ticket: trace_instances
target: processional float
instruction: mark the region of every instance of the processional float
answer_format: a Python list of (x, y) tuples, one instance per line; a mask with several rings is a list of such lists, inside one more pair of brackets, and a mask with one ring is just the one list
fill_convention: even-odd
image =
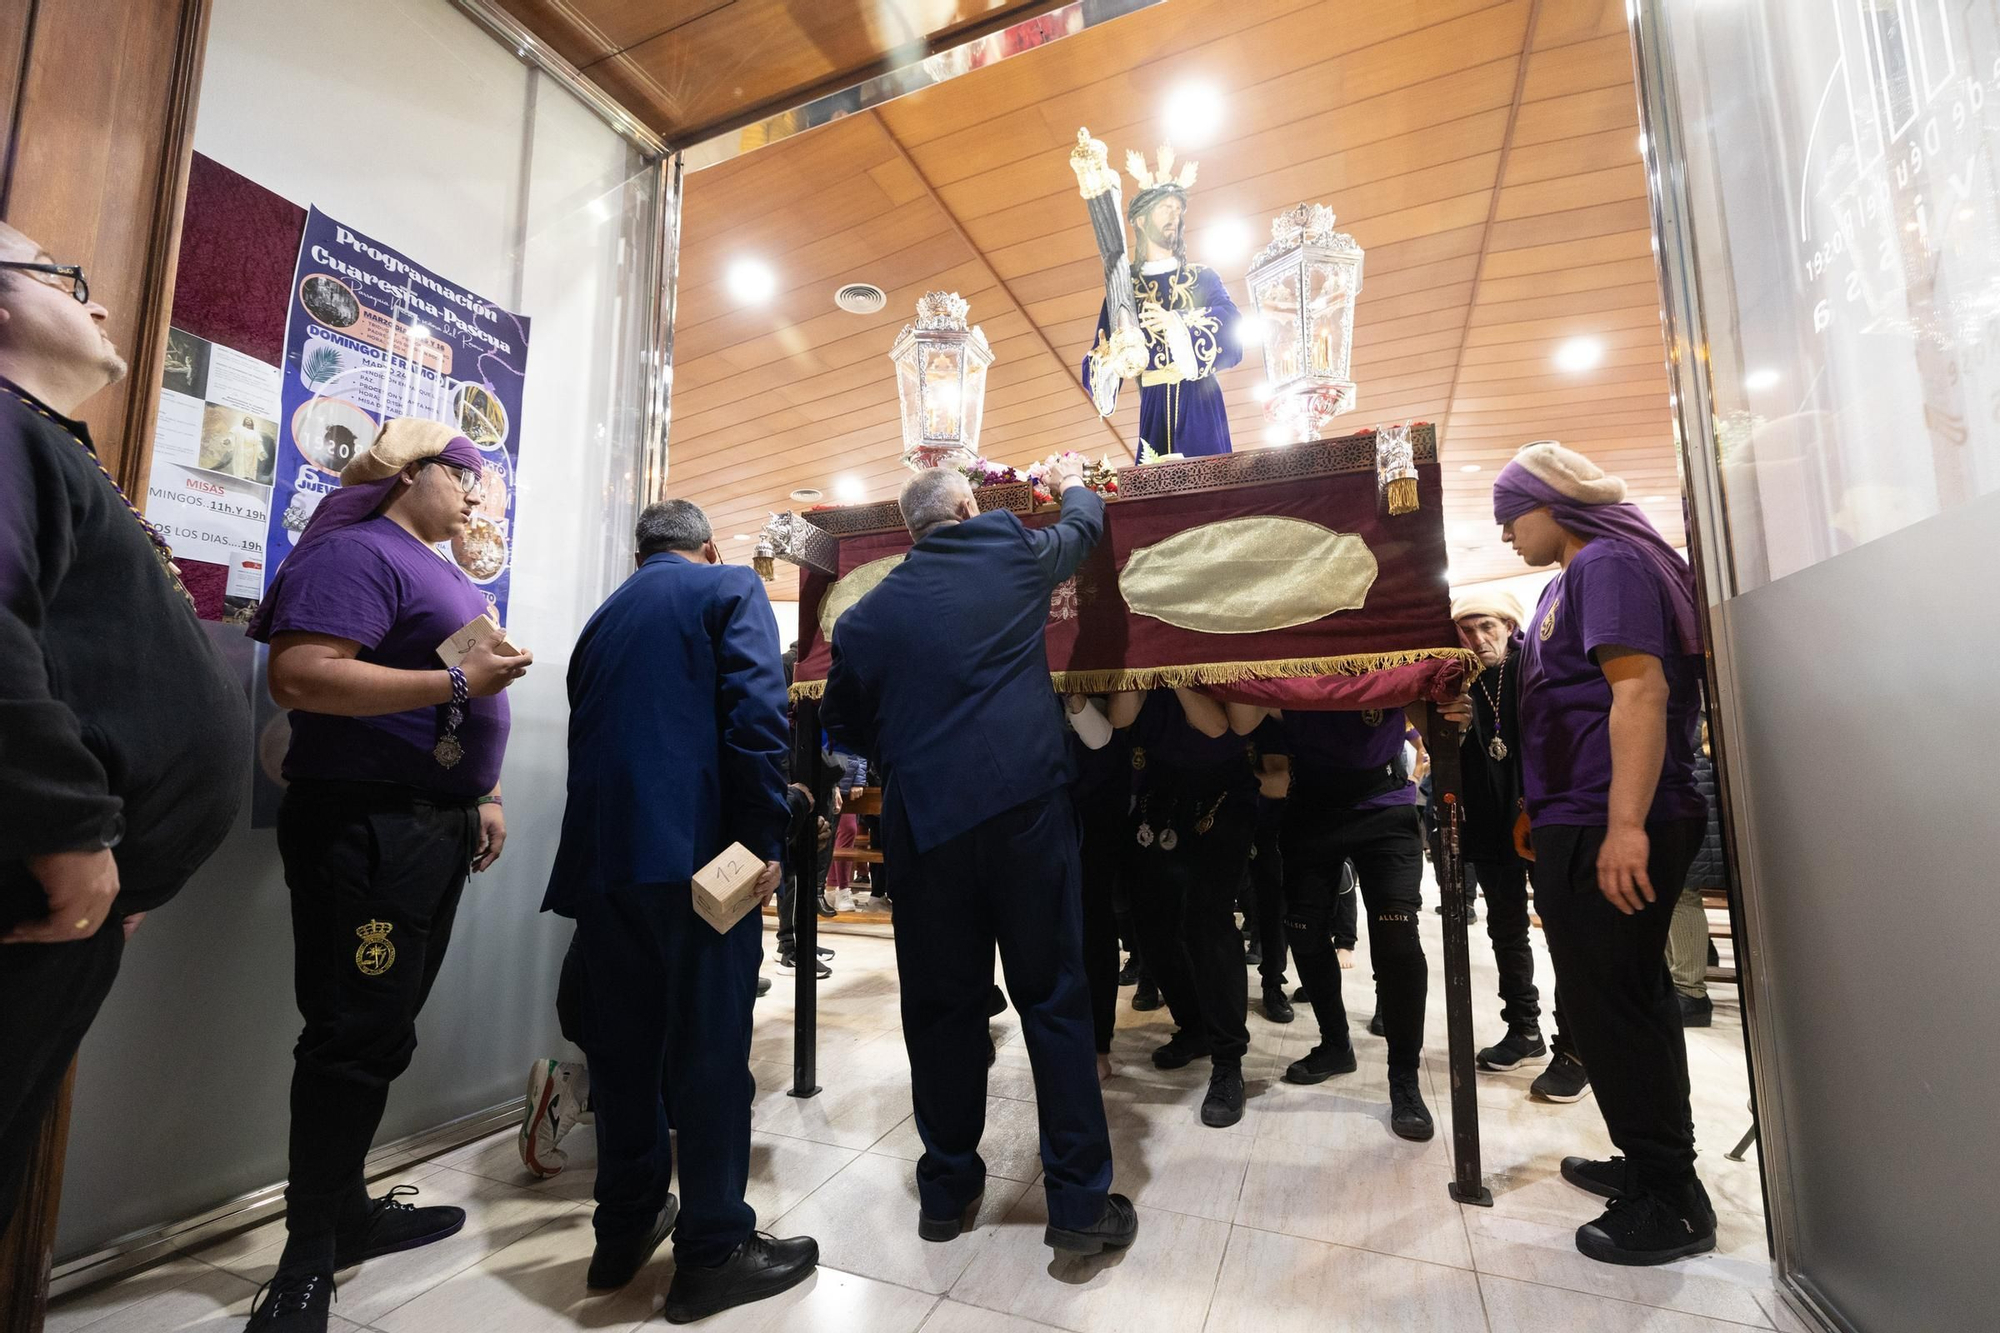
[[(1077, 693), (1197, 685), (1226, 700), (1297, 709), (1370, 710), (1443, 703), (1463, 694), (1480, 665), (1460, 644), (1450, 615), (1437, 435), (1431, 423), (1401, 423), (1330, 437), (1330, 423), (1356, 406), (1351, 370), (1354, 303), (1361, 287), (1363, 252), (1324, 205), (1299, 205), (1273, 220), (1270, 242), (1249, 265), (1249, 301), (1261, 328), (1267, 417), (1290, 442), (1281, 447), (1116, 468), (1108, 460), (1088, 467), (1084, 480), (1107, 499), (1104, 537), (1072, 578), (1056, 590), (1045, 630), (1052, 688)], [(947, 465), (966, 472), (981, 510), (1012, 509), (1031, 527), (1053, 522), (1060, 506), (1040, 482), (1049, 461), (1020, 468), (987, 462), (979, 451), (990, 346), (957, 293), (929, 292), (893, 344), (905, 464), (916, 470)], [(769, 578), (778, 558), (800, 567), (799, 652), (793, 684), (795, 772), (812, 773), (820, 761), (818, 709), (839, 617), (901, 561), (912, 545), (895, 500), (773, 515), (759, 538), (757, 566)], [(1463, 1203), (1491, 1203), (1481, 1179), (1473, 1065), (1467, 922), (1459, 848), (1459, 735), (1428, 707), (1444, 901), (1445, 963), (1455, 1169), (1450, 1192)], [(1077, 167), (1107, 273), (1105, 363), (1112, 374), (1143, 365), (1115, 179)], [(815, 969), (799, 968), (793, 1096), (816, 1094)], [(797, 948), (811, 958), (817, 921), (811, 911), (799, 913)], [(803, 883), (815, 874), (817, 853), (808, 837), (793, 852)], [(1111, 395), (1084, 384), (1100, 410)]]

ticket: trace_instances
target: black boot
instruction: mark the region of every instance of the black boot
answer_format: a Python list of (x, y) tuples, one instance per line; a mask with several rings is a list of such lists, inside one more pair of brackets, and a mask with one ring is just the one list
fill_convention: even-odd
[(1712, 1025), (1713, 1003), (1707, 996), (1693, 997), (1676, 994), (1683, 1028), (1706, 1028)]
[(334, 1295), (334, 1281), (330, 1271), (287, 1272), (281, 1269), (256, 1295), (244, 1333), (326, 1333), (329, 1319), (329, 1307)]
[(1266, 982), (1262, 988), (1262, 1009), (1267, 1019), (1275, 1023), (1288, 1024), (1294, 1021), (1295, 1013), (1292, 1002), (1287, 998), (1284, 986), (1280, 983)]
[(1131, 1006), (1136, 1012), (1146, 1012), (1158, 1010), (1164, 1005), (1159, 991), (1151, 979), (1141, 974)]
[(818, 1243), (808, 1236), (780, 1240), (760, 1232), (749, 1237), (720, 1265), (705, 1268), (688, 1265), (677, 1266), (665, 1303), (665, 1319), (672, 1324), (687, 1324), (734, 1307), (777, 1295), (803, 1282), (814, 1270), (818, 1261)]
[(1136, 955), (1128, 955), (1126, 960), (1117, 977), (1117, 983), (1118, 987), (1136, 986), (1140, 980), (1140, 972)]
[(1169, 1041), (1154, 1050), (1151, 1057), (1155, 1067), (1165, 1070), (1182, 1068), (1193, 1061), (1210, 1056), (1210, 1047), (1207, 1039), (1185, 1031), (1177, 1031)]
[(1510, 1071), (1529, 1061), (1547, 1056), (1547, 1047), (1536, 1023), (1511, 1024), (1508, 1033), (1501, 1041), (1478, 1052), (1474, 1061), (1478, 1069), (1490, 1072)]
[(1213, 1068), (1208, 1090), (1203, 1102), (1200, 1114), (1202, 1123), (1208, 1127), (1221, 1128), (1232, 1126), (1241, 1120), (1244, 1108), (1245, 1088), (1240, 1066), (1223, 1065)]
[(1422, 1097), (1418, 1072), (1414, 1069), (1406, 1070), (1391, 1069), (1389, 1077), (1392, 1109), (1391, 1126), (1393, 1132), (1404, 1139), (1415, 1141), (1428, 1141), (1434, 1136), (1435, 1128), (1432, 1117)]
[(974, 1198), (960, 1213), (944, 1218), (935, 1218), (920, 1212), (919, 1221), (919, 1238), (927, 1242), (942, 1243), (952, 1241), (965, 1231), (975, 1228), (977, 1214), (983, 1202), (983, 1194)]
[(445, 1205), (417, 1207), (402, 1200), (419, 1193), (418, 1187), (406, 1185), (393, 1188), (387, 1194), (371, 1201), (367, 1214), (353, 1229), (336, 1233), (335, 1270), (341, 1270), (375, 1257), (417, 1248), (456, 1235), (465, 1225), (466, 1214), (463, 1208)]
[(678, 1213), (678, 1202), (672, 1194), (650, 1229), (624, 1236), (598, 1238), (586, 1275), (587, 1287), (598, 1290), (621, 1288), (632, 1280), (670, 1233)]
[(1104, 1209), (1097, 1222), (1086, 1228), (1073, 1230), (1056, 1227), (1052, 1224), (1045, 1228), (1044, 1240), (1046, 1245), (1063, 1253), (1084, 1256), (1097, 1255), (1107, 1248), (1123, 1248), (1131, 1244), (1136, 1235), (1137, 1227), (1136, 1209), (1126, 1196), (1114, 1193), (1107, 1196)]
[(1385, 1036), (1385, 1028), (1383, 1020), (1378, 1010), (1369, 1021), (1367, 1029), (1370, 1035), (1380, 1037)]
[(1338, 1045), (1323, 1041), (1304, 1057), (1289, 1066), (1284, 1075), (1285, 1082), (1302, 1085), (1317, 1084), (1337, 1075), (1354, 1072), (1357, 1067), (1357, 1060), (1351, 1044), (1344, 1042)]
[(1624, 1195), (1612, 1200), (1604, 1215), (1577, 1230), (1576, 1247), (1588, 1257), (1606, 1263), (1633, 1266), (1651, 1266), (1714, 1250), (1716, 1242), (1716, 1219), (1703, 1186), (1697, 1181), (1673, 1199), (1649, 1190)]

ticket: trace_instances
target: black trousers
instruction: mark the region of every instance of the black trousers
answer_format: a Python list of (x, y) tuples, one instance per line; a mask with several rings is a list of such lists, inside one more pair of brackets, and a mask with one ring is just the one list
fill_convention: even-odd
[[(1157, 985), (1179, 1030), (1207, 1040), (1216, 1067), (1240, 1066), (1248, 1045), (1247, 1004), (1242, 942), (1235, 918), (1236, 890), (1244, 872), (1254, 834), (1255, 817), (1250, 797), (1230, 792), (1215, 806), (1215, 796), (1157, 787), (1134, 815), (1134, 829), (1144, 826), (1153, 836), (1148, 846), (1133, 840), (1128, 872), (1131, 876), (1146, 969)], [(1213, 809), (1213, 823), (1205, 834), (1196, 830), (1198, 818)]]
[(1295, 965), (1310, 996), (1324, 1043), (1346, 1045), (1349, 1040), (1341, 990), (1341, 971), (1333, 946), (1333, 919), (1343, 882), (1343, 863), (1351, 860), (1368, 909), (1370, 954), (1391, 1069), (1416, 1069), (1420, 1057), (1429, 976), (1417, 926), (1421, 909), (1422, 825), (1416, 807), (1408, 805), (1360, 811), (1317, 804), (1309, 789), (1296, 788), (1289, 799), (1282, 839), (1287, 919)]
[[(1505, 857), (1483, 858), (1468, 863), (1485, 895), (1487, 904), (1486, 927), (1496, 960), (1503, 1020), (1510, 1026), (1540, 1023), (1541, 1009), (1539, 992), (1535, 984), (1528, 893), (1530, 864), (1511, 853)], [(1574, 1045), (1566, 1029), (1559, 980), (1553, 1006), (1554, 1029), (1549, 1040), (1553, 1052), (1578, 1058)]]
[(417, 1044), (415, 1023), (442, 965), (478, 838), (476, 807), (382, 784), (295, 782), (287, 791), (279, 813), (278, 842), (292, 901), (296, 998), (304, 1025), (294, 1051), (287, 1200), (288, 1243), (282, 1263), (289, 1268), (330, 1267), (336, 1227), (359, 1220), (368, 1203), (361, 1173), (393, 1080), (408, 1066)]
[(1610, 904), (1598, 888), (1596, 864), (1606, 829), (1544, 825), (1533, 829), (1535, 897), (1575, 1041), (1612, 1140), (1629, 1163), (1642, 1188), (1676, 1198), (1695, 1178), (1686, 1045), (1677, 1001), (1663, 957), (1673, 907), (1704, 833), (1704, 818), (1649, 824), (1648, 874), (1657, 899), (1629, 917)]
[[(54, 1103), (69, 1066), (116, 979), (125, 939), (117, 912), (91, 937), (70, 943), (0, 945), (0, 1068), (7, 1072), (0, 1080), (0, 1232), (4, 1232), (18, 1206), (27, 1171), (46, 1115)], [(0, 933), (47, 914), (50, 906), (42, 888), (21, 863), (0, 865)]]
[(1258, 968), (1262, 985), (1283, 987), (1286, 982), (1287, 943), (1284, 916), (1283, 873), (1280, 840), (1283, 807), (1267, 812), (1260, 810), (1255, 829), (1247, 872), (1248, 891), (1241, 896), (1246, 928), (1257, 941), (1262, 960)]
[(1076, 812), (1081, 831), (1082, 919), (1083, 960), (1089, 995), (1096, 1052), (1108, 1055), (1114, 1030), (1120, 965), (1117, 902), (1127, 834), (1129, 792), (1123, 782), (1111, 782), (1076, 797)]
[(1083, 960), (1083, 913), (1077, 823), (1067, 792), (1060, 789), (994, 816), (967, 832), (919, 854), (902, 819), (884, 818), (886, 860), (897, 865), (894, 931), (916, 1124), (925, 1149), (916, 1171), (921, 1210), (939, 1219), (960, 1214), (985, 1187), (985, 1165), (977, 1150), (986, 1114), (987, 1030), (996, 944), (1009, 998), (1019, 1015), (1033, 1073), (1050, 1222), (1057, 1227), (1083, 1228), (1100, 1219), (1112, 1174), (1110, 1146), (1095, 1065), (1090, 1004)]
[(753, 911), (722, 934), (694, 913), (688, 884), (639, 884), (591, 897), (578, 908), (576, 942), (584, 972), (582, 1045), (588, 1060), (598, 1153), (593, 1226), (600, 1241), (647, 1231), (664, 1204), (675, 1172), (673, 1131), (678, 1136), (681, 1207), (673, 1238), (677, 1262), (699, 1266), (717, 1265), (753, 1233), (757, 1217), (744, 1198), (749, 1173), (751, 1108), (755, 1088), (749, 1066), (757, 971), (761, 955), (761, 914)]

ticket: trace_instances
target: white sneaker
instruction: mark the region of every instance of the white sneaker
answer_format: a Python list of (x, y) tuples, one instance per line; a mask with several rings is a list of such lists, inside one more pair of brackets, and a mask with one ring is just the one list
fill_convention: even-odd
[(530, 1068), (526, 1096), (527, 1112), (517, 1137), (517, 1147), (524, 1166), (537, 1177), (548, 1178), (560, 1173), (567, 1164), (567, 1155), (559, 1146), (562, 1139), (579, 1123), (588, 1118), (588, 1067), (581, 1062), (563, 1062), (552, 1059), (537, 1059)]
[(855, 900), (851, 889), (843, 887), (835, 890), (833, 897), (834, 906), (837, 913), (850, 913), (856, 910)]

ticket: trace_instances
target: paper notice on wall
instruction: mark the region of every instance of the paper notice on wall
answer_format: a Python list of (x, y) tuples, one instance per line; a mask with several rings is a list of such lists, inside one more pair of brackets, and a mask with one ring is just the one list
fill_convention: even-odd
[(281, 384), (280, 368), (174, 327), (169, 332), (145, 511), (180, 559), (218, 564), (228, 569), (225, 616), (241, 615), (260, 596), (277, 450)]

